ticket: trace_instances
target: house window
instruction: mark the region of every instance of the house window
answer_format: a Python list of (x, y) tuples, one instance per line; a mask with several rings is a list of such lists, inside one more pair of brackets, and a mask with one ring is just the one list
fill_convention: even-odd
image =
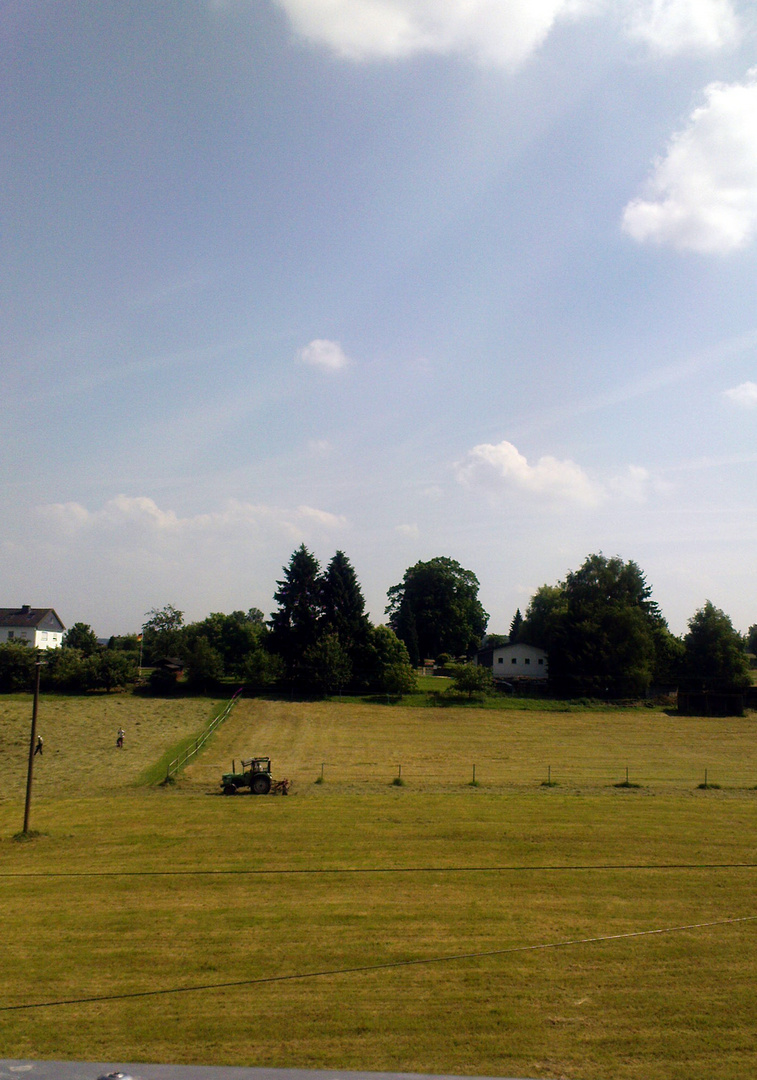
[(15, 636), (14, 631), (10, 630), (8, 632), (8, 640), (13, 640)]
[(41, 635), (41, 639), (42, 641), (46, 641), (48, 640), (48, 636), (47, 632), (42, 632)]
[(541, 665), (545, 664), (544, 663), (543, 657), (538, 659), (538, 664)]
[(504, 663), (504, 659), (505, 658), (501, 657), (497, 659), (499, 664), (503, 664)]
[(530, 665), (530, 658), (525, 658), (525, 663), (526, 665)]
[(513, 664), (517, 664), (517, 659), (518, 658), (514, 657), (511, 659), (511, 663)]

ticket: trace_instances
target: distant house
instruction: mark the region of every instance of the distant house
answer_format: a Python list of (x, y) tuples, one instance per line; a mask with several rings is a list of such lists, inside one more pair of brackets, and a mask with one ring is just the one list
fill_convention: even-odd
[(61, 647), (65, 626), (52, 608), (33, 608), (28, 605), (24, 605), (19, 608), (0, 608), (0, 644), (17, 641), (25, 642), (34, 648), (42, 650)]
[(482, 666), (491, 667), (493, 678), (507, 681), (526, 680), (537, 680), (546, 681), (548, 677), (548, 654), (542, 649), (523, 643), (518, 643), (483, 650), (477, 657), (477, 663)]

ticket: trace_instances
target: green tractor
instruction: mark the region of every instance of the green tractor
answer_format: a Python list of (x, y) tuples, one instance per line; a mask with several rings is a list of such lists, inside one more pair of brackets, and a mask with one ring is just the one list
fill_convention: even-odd
[(240, 788), (249, 788), (252, 794), (260, 795), (272, 792), (278, 792), (282, 794), (288, 794), (289, 780), (273, 781), (271, 774), (271, 761), (269, 757), (259, 757), (241, 761), (242, 772), (236, 772), (234, 761), (232, 765), (232, 772), (223, 774), (220, 784), (225, 795), (235, 795)]

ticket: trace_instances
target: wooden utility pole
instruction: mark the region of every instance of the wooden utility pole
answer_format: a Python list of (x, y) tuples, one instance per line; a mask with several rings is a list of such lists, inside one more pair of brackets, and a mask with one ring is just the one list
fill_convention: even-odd
[(31, 729), (25, 807), (23, 833), (27, 834), (29, 830), (29, 825), (33, 772), (33, 762), (36, 745), (36, 728), (38, 708), (41, 667), (44, 663), (38, 660), (35, 664), (36, 672)]

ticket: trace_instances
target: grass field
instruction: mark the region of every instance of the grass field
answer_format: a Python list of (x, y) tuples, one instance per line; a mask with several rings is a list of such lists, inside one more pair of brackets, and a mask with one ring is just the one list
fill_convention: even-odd
[[(653, 710), (552, 713), (243, 701), (176, 785), (140, 788), (139, 779), (172, 747), (194, 735), (214, 712), (214, 702), (122, 699), (42, 699), (39, 718), (46, 754), (35, 762), (34, 840), (19, 843), (30, 713), (29, 699), (0, 700), (0, 890), (3, 931), (0, 1048), (5, 1057), (338, 1068), (533, 1077), (742, 1078), (753, 1074), (757, 1060), (757, 901), (757, 768), (754, 719), (681, 720)], [(218, 795), (220, 772), (253, 753), (270, 753), (276, 775), (293, 779), (289, 798)], [(122, 755), (115, 750), (115, 731), (121, 723), (128, 735)], [(720, 788), (699, 789), (705, 768)], [(618, 788), (627, 768), (638, 788)], [(556, 786), (542, 786), (549, 766)], [(402, 764), (403, 787), (392, 784)]]

